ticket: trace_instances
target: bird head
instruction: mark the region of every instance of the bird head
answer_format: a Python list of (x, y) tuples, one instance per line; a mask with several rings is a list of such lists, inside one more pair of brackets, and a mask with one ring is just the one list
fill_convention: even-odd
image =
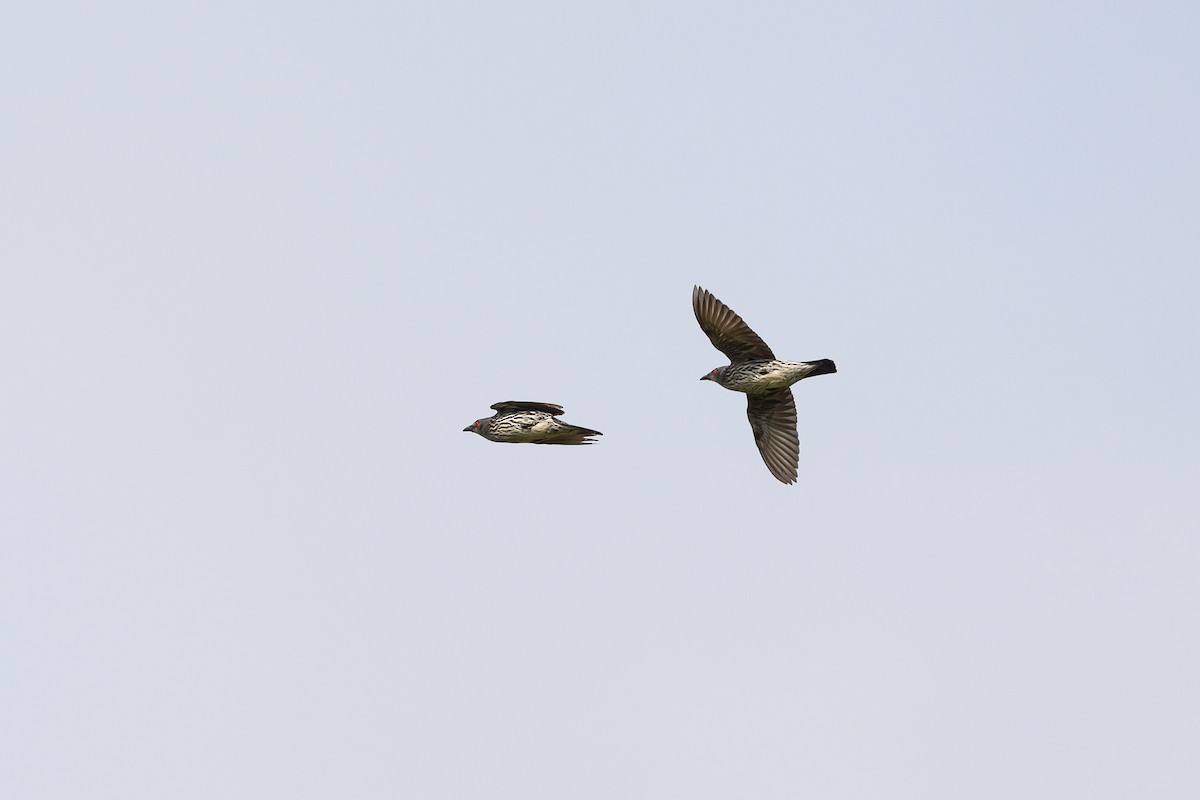
[(700, 378), (700, 380), (711, 380), (720, 384), (722, 381), (726, 367), (719, 367), (714, 369)]
[(489, 420), (487, 419), (481, 419), (475, 421), (470, 425), (463, 429), (464, 432), (474, 432), (482, 435), (486, 431)]

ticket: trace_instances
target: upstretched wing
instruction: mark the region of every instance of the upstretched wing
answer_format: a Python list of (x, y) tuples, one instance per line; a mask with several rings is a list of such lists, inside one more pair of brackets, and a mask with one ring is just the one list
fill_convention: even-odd
[(556, 404), (535, 402), (519, 401), (503, 401), (491, 405), (490, 408), (500, 413), (507, 413), (519, 411), (541, 411), (556, 416), (560, 415), (564, 413), (563, 407)]
[(775, 359), (774, 354), (768, 345), (733, 311), (705, 289), (695, 285), (693, 292), (693, 307), (698, 323), (715, 347), (729, 358), (732, 363), (760, 359)]
[(763, 394), (748, 394), (747, 414), (753, 431), (756, 444), (767, 467), (779, 481), (789, 484), (796, 482), (799, 453), (799, 443), (797, 429), (797, 415), (793, 395), (789, 388), (773, 389)]

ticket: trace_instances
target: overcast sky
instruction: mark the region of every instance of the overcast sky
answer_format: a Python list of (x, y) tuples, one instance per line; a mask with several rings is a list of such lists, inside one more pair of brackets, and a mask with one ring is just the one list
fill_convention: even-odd
[[(0, 796), (15, 798), (466, 798), (1179, 799), (1200, 797), (1199, 371), (1200, 13), (1194, 3), (442, 3), (8, 3), (0, 13), (0, 631)], [(785, 359), (834, 358), (840, 371), (795, 386), (802, 451), (797, 485), (775, 482), (756, 452), (741, 396), (697, 379), (725, 361), (697, 327), (689, 303), (698, 282), (731, 306)], [(568, 421), (605, 432), (596, 447), (501, 446), (461, 431), (497, 400), (559, 402)]]

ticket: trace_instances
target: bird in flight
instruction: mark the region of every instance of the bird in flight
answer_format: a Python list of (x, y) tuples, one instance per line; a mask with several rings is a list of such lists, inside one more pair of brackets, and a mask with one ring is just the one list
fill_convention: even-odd
[(747, 413), (757, 446), (768, 469), (781, 482), (789, 484), (796, 482), (799, 453), (796, 406), (790, 386), (804, 378), (837, 372), (834, 362), (828, 359), (804, 362), (778, 360), (771, 349), (736, 313), (705, 289), (695, 285), (692, 299), (694, 312), (700, 326), (714, 346), (730, 359), (730, 365), (715, 368), (700, 380), (711, 380), (728, 389), (745, 393), (748, 400)]
[(479, 419), (464, 428), (464, 432), (474, 432), (487, 439), (496, 442), (577, 445), (595, 444), (591, 437), (603, 435), (598, 431), (569, 424), (557, 418), (563, 413), (563, 407), (556, 404), (535, 402), (503, 401), (489, 407), (497, 412), (491, 417)]

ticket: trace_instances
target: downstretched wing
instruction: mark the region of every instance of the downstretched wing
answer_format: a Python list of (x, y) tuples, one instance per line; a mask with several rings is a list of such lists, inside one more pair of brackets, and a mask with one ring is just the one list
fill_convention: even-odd
[(590, 445), (595, 443), (591, 437), (602, 436), (601, 432), (579, 426), (570, 425), (559, 420), (555, 420), (556, 427), (552, 434), (546, 438), (535, 441), (536, 444), (559, 445)]
[(491, 405), (490, 408), (501, 414), (519, 411), (541, 411), (556, 416), (560, 415), (564, 413), (562, 406), (556, 404), (535, 402), (517, 401), (503, 401)]
[(698, 323), (715, 347), (729, 358), (732, 363), (760, 359), (775, 359), (774, 354), (768, 345), (733, 311), (705, 289), (695, 285), (693, 292), (693, 307)]
[(789, 388), (773, 389), (763, 394), (748, 394), (747, 414), (753, 431), (756, 444), (767, 467), (779, 481), (789, 484), (796, 482), (799, 452), (799, 443), (797, 429), (797, 415), (793, 395)]

